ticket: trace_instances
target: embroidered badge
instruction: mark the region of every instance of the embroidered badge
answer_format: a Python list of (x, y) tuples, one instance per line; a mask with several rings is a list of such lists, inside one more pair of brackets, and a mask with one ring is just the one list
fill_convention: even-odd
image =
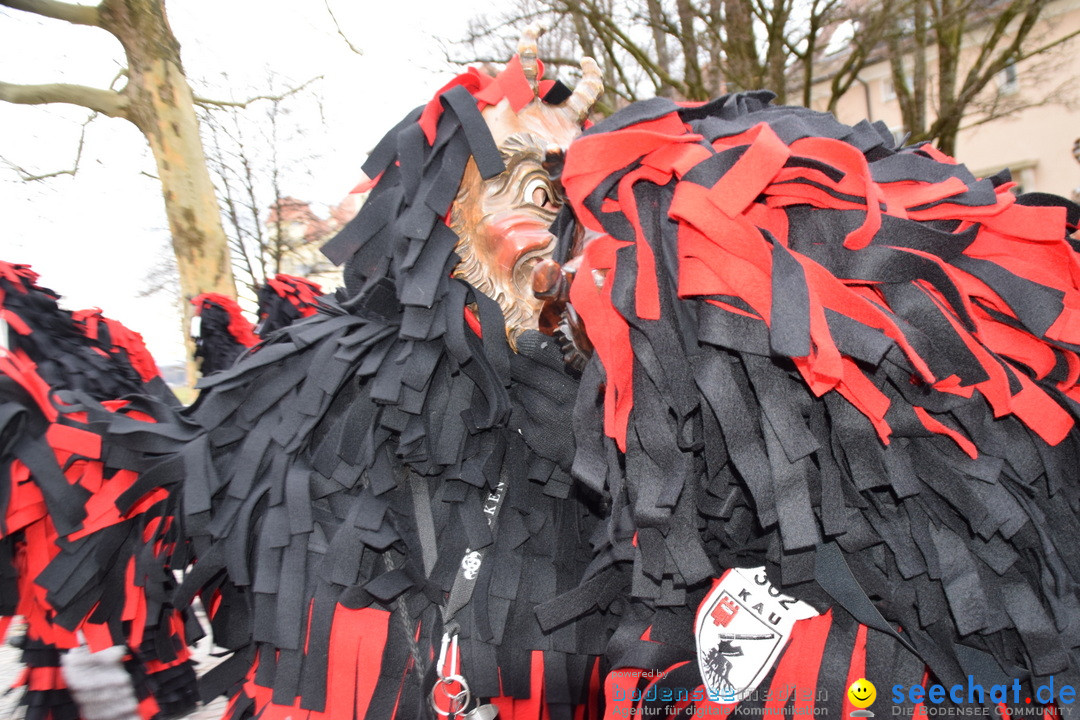
[(741, 701), (750, 695), (772, 668), (789, 640), (795, 621), (818, 614), (810, 605), (781, 594), (769, 581), (763, 568), (736, 568), (727, 570), (698, 608), (695, 631), (699, 668), (710, 698), (726, 703)]

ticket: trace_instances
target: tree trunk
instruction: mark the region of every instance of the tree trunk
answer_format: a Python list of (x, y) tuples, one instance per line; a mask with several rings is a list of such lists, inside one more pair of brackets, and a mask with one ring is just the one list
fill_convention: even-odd
[(774, 91), (777, 96), (776, 100), (777, 104), (785, 104), (787, 100), (787, 85), (786, 68), (787, 52), (785, 46), (785, 38), (787, 31), (787, 23), (790, 13), (790, 6), (786, 0), (773, 0), (770, 17), (766, 27), (767, 37), (766, 64), (766, 88)]
[(913, 10), (914, 28), (912, 37), (913, 47), (913, 76), (912, 99), (913, 104), (911, 121), (907, 128), (913, 137), (925, 137), (927, 126), (927, 96), (929, 81), (926, 58), (927, 26), (928, 19), (927, 15), (926, 0), (915, 0)]
[(683, 48), (684, 76), (687, 99), (696, 100), (709, 100), (709, 93), (702, 76), (699, 59), (699, 50), (696, 33), (694, 27), (694, 9), (689, 0), (676, 0), (679, 22), (680, 36), (679, 40)]
[(203, 292), (214, 292), (236, 297), (227, 244), (213, 185), (207, 167), (191, 90), (181, 66), (178, 42), (172, 33), (161, 0), (104, 0), (100, 6), (102, 27), (114, 34), (124, 47), (128, 62), (128, 117), (146, 136), (153, 154), (162, 186), (174, 253), (177, 259), (184, 305), (183, 329), (189, 359), (188, 380), (194, 381), (193, 354), (194, 348), (189, 331), (193, 308), (188, 300)]
[(727, 81), (735, 86), (728, 90), (744, 90), (760, 88), (764, 79), (755, 44), (753, 29), (753, 15), (750, 5), (750, 0), (725, 0), (724, 5), (726, 32), (724, 47), (728, 62)]
[(708, 32), (707, 39), (709, 43), (708, 48), (710, 68), (710, 76), (709, 80), (712, 84), (710, 95), (715, 96), (726, 91), (725, 75), (723, 60), (723, 50), (721, 40), (722, 8), (722, 0), (709, 0), (708, 25)]
[(819, 23), (822, 17), (817, 11), (817, 2), (812, 4), (808, 21), (808, 27), (805, 41), (806, 45), (805, 55), (803, 62), (802, 82), (803, 82), (801, 103), (805, 107), (811, 107), (813, 96), (813, 86), (818, 54), (817, 47), (820, 31)]
[[(672, 70), (670, 56), (667, 45), (667, 34), (664, 27), (665, 21), (659, 0), (646, 0), (647, 7), (657, 62), (665, 74), (670, 75)], [(656, 90), (656, 95), (660, 97), (672, 97), (674, 88), (669, 84), (661, 81)]]
[[(965, 29), (964, 8), (956, 5), (953, 0), (942, 0), (939, 11), (934, 19), (933, 29), (937, 39), (938, 65), (938, 113), (939, 119), (950, 114), (955, 105), (961, 48)], [(935, 135), (939, 140), (944, 139), (939, 135)], [(962, 112), (964, 107), (955, 108)], [(959, 126), (959, 118), (954, 125)]]
[(937, 125), (936, 139), (935, 143), (939, 150), (950, 156), (955, 157), (957, 150), (957, 143), (961, 122), (963, 115), (958, 111), (953, 111), (946, 121)]

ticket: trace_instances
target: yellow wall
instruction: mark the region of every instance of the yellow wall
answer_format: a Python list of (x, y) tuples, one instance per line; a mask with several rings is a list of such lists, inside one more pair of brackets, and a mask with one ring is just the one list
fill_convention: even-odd
[[(1053, 192), (1067, 197), (1080, 187), (1080, 166), (1072, 155), (1073, 144), (1080, 136), (1080, 38), (1074, 38), (1047, 58), (1026, 60), (1017, 66), (1017, 92), (1005, 98), (1015, 102), (1044, 95), (1048, 89), (1061, 88), (1060, 98), (1071, 100), (1072, 106), (1057, 101), (1019, 111), (1009, 116), (962, 130), (957, 143), (957, 158), (978, 175), (991, 174), (1004, 167), (1012, 168), (1015, 180), (1021, 181), (1024, 191)], [(865, 118), (884, 121), (892, 130), (902, 131), (899, 103), (887, 94), (890, 73), (888, 63), (882, 60), (859, 73), (866, 86), (856, 82), (838, 104), (837, 115), (843, 122), (852, 123)], [(1042, 27), (1031, 34), (1039, 44), (1080, 29), (1080, 0), (1058, 0), (1043, 11)], [(979, 39), (973, 32), (965, 52), (977, 52)], [(928, 71), (934, 75), (937, 60), (932, 53), (928, 58)], [(813, 104), (816, 109), (824, 109), (827, 100), (820, 96)], [(997, 91), (993, 81), (988, 90), (991, 95)], [(930, 101), (931, 117), (935, 104), (932, 96)]]

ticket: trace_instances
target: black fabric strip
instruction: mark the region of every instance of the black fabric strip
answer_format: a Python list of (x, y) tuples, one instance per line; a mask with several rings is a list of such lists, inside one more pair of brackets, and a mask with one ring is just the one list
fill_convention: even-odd
[(472, 95), (461, 86), (452, 88), (441, 95), (441, 101), (448, 109), (452, 110), (462, 124), (462, 129), (469, 143), (470, 150), (483, 179), (489, 179), (501, 173), (506, 169), (501, 157)]

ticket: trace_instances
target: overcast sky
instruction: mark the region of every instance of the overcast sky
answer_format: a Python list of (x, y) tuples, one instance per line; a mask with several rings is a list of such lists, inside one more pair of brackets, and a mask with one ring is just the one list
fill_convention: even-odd
[[(444, 40), (463, 36), (469, 16), (487, 4), (472, 0), (450, 3), (421, 0), (382, 2), (332, 0), (332, 9), (349, 38), (365, 54), (355, 55), (337, 34), (323, 3), (282, 0), (176, 0), (167, 4), (171, 24), (181, 44), (185, 70), (197, 91), (209, 97), (242, 99), (264, 90), (268, 72), (297, 84), (324, 74), (316, 89), (323, 102), (323, 117), (313, 114), (308, 142), (317, 158), (286, 192), (312, 202), (338, 203), (357, 182), (366, 153), (408, 110), (423, 102), (458, 71), (444, 60)], [(167, 225), (153, 161), (142, 136), (126, 121), (99, 117), (88, 128), (79, 174), (28, 184), (21, 181), (7, 162), (41, 174), (71, 167), (86, 110), (61, 105), (25, 107), (0, 102), (0, 210), (5, 228), (0, 240), (0, 259), (31, 264), (41, 276), (40, 283), (64, 295), (63, 306), (73, 309), (94, 305), (143, 334), (160, 364), (182, 360), (177, 314), (165, 298), (137, 299), (144, 277), (168, 248)], [(123, 64), (119, 44), (100, 29), (73, 26), (3, 8), (0, 14), (0, 80), (22, 83), (72, 82), (106, 88)]]

